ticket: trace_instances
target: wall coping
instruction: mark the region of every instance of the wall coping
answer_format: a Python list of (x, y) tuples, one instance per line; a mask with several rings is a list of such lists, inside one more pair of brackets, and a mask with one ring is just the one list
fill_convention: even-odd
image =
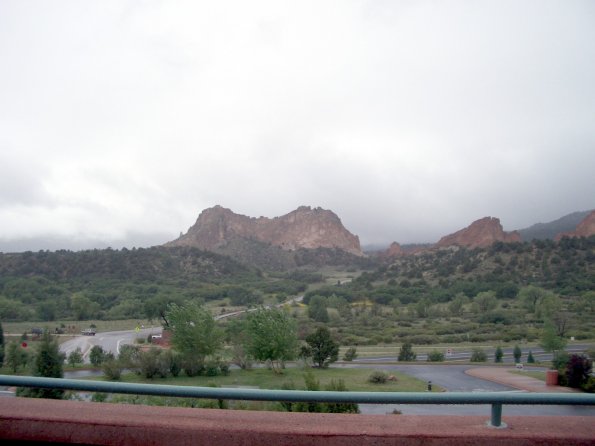
[(94, 445), (142, 445), (175, 444), (180, 446), (193, 444), (223, 444), (227, 445), (278, 444), (319, 445), (323, 442), (325, 446), (372, 445), (468, 445), (474, 444), (491, 445), (595, 445), (595, 425), (593, 417), (572, 416), (560, 417), (544, 416), (504, 417), (507, 429), (495, 429), (485, 426), (489, 416), (428, 416), (394, 415), (317, 414), (181, 408), (20, 398), (0, 398), (0, 440), (14, 440), (44, 442), (79, 443)]

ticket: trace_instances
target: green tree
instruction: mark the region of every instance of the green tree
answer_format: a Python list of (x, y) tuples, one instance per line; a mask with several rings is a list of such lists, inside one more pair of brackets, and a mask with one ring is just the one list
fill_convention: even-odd
[(97, 316), (101, 306), (97, 303), (92, 301), (81, 292), (76, 292), (71, 297), (71, 307), (73, 314), (74, 319), (79, 320), (86, 320), (91, 319)]
[(502, 363), (503, 361), (503, 352), (500, 346), (498, 346), (495, 351), (495, 363)]
[(172, 333), (171, 341), (174, 348), (185, 357), (193, 357), (202, 360), (208, 356), (214, 355), (222, 346), (223, 334), (210, 312), (204, 307), (196, 302), (189, 302), (182, 305), (178, 305), (174, 303), (169, 305), (166, 317), (169, 322)]
[(531, 364), (536, 362), (534, 358), (531, 349), (528, 354), (527, 360), (527, 363)]
[(80, 364), (84, 361), (82, 352), (81, 352), (80, 348), (77, 348), (70, 353), (67, 358), (67, 362), (72, 366), (70, 367), (74, 367), (78, 364)]
[(586, 314), (591, 314), (595, 313), (595, 291), (589, 291), (582, 295), (579, 299), (575, 301), (574, 306), (574, 311), (579, 313)]
[(431, 305), (431, 301), (430, 300), (426, 298), (421, 298), (414, 307), (419, 318), (427, 318), (429, 314), (429, 310)]
[(295, 320), (290, 317), (286, 312), (281, 309), (274, 308), (268, 309), (261, 308), (248, 314), (246, 330), (247, 334), (246, 347), (249, 354), (258, 361), (270, 361), (272, 369), (276, 373), (281, 373), (284, 362), (295, 358), (298, 344), (297, 339), (297, 329)]
[(542, 299), (548, 295), (548, 291), (538, 287), (531, 285), (522, 288), (519, 292), (518, 296), (523, 305), (529, 312), (534, 313), (536, 312), (538, 304), (540, 303)]
[(315, 332), (308, 335), (305, 340), (308, 345), (308, 349), (314, 363), (320, 368), (326, 368), (333, 362), (338, 360), (339, 344), (332, 339), (330, 332), (326, 327), (319, 327)]
[(246, 327), (246, 319), (230, 319), (227, 323), (225, 328), (226, 336), (226, 342), (231, 345), (232, 363), (243, 369), (250, 369), (252, 366), (252, 359), (247, 350), (244, 342)]
[(540, 346), (547, 352), (551, 352), (555, 355), (559, 352), (563, 350), (567, 343), (566, 339), (559, 336), (556, 331), (554, 324), (549, 320), (545, 322), (541, 338)]
[(96, 345), (91, 348), (91, 349), (89, 353), (89, 359), (92, 365), (97, 366), (101, 365), (105, 358), (105, 353), (102, 347), (97, 345)]
[(327, 307), (327, 299), (321, 296), (313, 296), (310, 300), (308, 304), (308, 316), (315, 321), (325, 323), (329, 321), (329, 317)]
[(8, 344), (6, 352), (6, 364), (13, 373), (17, 373), (18, 369), (21, 367), (26, 367), (28, 363), (29, 359), (29, 355), (27, 351), (23, 348), (16, 342), (12, 342)]
[(494, 292), (490, 291), (484, 291), (486, 292), (481, 292), (477, 294), (474, 300), (478, 307), (480, 312), (483, 313), (493, 310), (497, 307), (498, 303), (497, 299)]
[(415, 361), (416, 357), (416, 355), (413, 351), (411, 342), (405, 342), (401, 347), (398, 356), (398, 361)]
[(459, 293), (450, 303), (448, 307), (448, 309), (451, 315), (455, 316), (459, 316), (463, 313), (463, 309), (466, 302), (467, 302), (467, 298), (461, 293)]
[(517, 345), (515, 345), (513, 352), (515, 363), (520, 363), (521, 361), (522, 352), (521, 348)]
[[(41, 341), (36, 352), (33, 365), (33, 376), (42, 377), (63, 378), (63, 368), (64, 356), (59, 350), (59, 346), (56, 340), (46, 331), (42, 336)], [(19, 388), (17, 394), (19, 396), (42, 398), (61, 399), (65, 391), (57, 389)]]

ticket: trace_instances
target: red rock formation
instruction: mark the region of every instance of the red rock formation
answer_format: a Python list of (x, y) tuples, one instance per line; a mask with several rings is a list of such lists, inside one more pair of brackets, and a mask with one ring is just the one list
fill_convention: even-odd
[(445, 247), (454, 245), (468, 247), (472, 248), (489, 246), (495, 242), (500, 241), (508, 243), (513, 242), (520, 242), (520, 235), (517, 231), (509, 232), (504, 232), (502, 226), (498, 218), (486, 217), (472, 223), (471, 225), (461, 230), (442, 238), (434, 247)]
[(595, 235), (595, 210), (594, 210), (589, 214), (579, 223), (574, 231), (565, 233), (561, 233), (555, 236), (555, 240), (558, 241), (563, 237), (590, 237), (591, 235)]
[(205, 210), (200, 214), (196, 222), (187, 232), (176, 240), (169, 242), (165, 246), (192, 246), (207, 250), (214, 250), (218, 247), (225, 245), (230, 239), (237, 237), (256, 240), (274, 245), (286, 250), (291, 250), (301, 248), (338, 248), (356, 255), (363, 255), (358, 238), (345, 229), (337, 215), (328, 210), (303, 206), (283, 216), (271, 219), (264, 217), (254, 218), (237, 214), (219, 205)]
[(402, 248), (400, 244), (396, 242), (392, 242), (388, 249), (384, 251), (381, 251), (378, 255), (381, 257), (386, 258), (390, 258), (397, 257), (405, 255), (405, 253)]

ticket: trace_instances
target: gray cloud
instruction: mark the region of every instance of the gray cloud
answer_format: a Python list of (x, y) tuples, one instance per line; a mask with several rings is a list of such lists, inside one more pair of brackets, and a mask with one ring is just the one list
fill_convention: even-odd
[(590, 1), (443, 1), (362, 1), (278, 3), (208, 2), (22, 2), (10, 0), (0, 4), (0, 57), (7, 69), (0, 71), (0, 238), (79, 237), (97, 240), (120, 240), (131, 232), (176, 235), (193, 223), (201, 209), (218, 203), (247, 215), (279, 216), (302, 204), (332, 208), (363, 242), (433, 241), (486, 215), (499, 216), (507, 230), (557, 218), (572, 211), (595, 207), (591, 191), (595, 189), (595, 129), (591, 122), (595, 112), (595, 29), (595, 7)]

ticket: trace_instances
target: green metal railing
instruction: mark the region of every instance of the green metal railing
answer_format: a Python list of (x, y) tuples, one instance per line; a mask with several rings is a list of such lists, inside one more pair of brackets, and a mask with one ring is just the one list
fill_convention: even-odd
[(595, 394), (567, 393), (523, 393), (489, 392), (482, 393), (454, 392), (435, 393), (427, 392), (347, 392), (325, 391), (274, 390), (200, 387), (127, 383), (19, 376), (0, 375), (0, 385), (22, 387), (31, 387), (96, 392), (213, 399), (300, 402), (349, 403), (374, 404), (491, 404), (491, 417), (489, 425), (493, 427), (504, 427), (502, 420), (502, 404), (523, 405), (595, 405)]

